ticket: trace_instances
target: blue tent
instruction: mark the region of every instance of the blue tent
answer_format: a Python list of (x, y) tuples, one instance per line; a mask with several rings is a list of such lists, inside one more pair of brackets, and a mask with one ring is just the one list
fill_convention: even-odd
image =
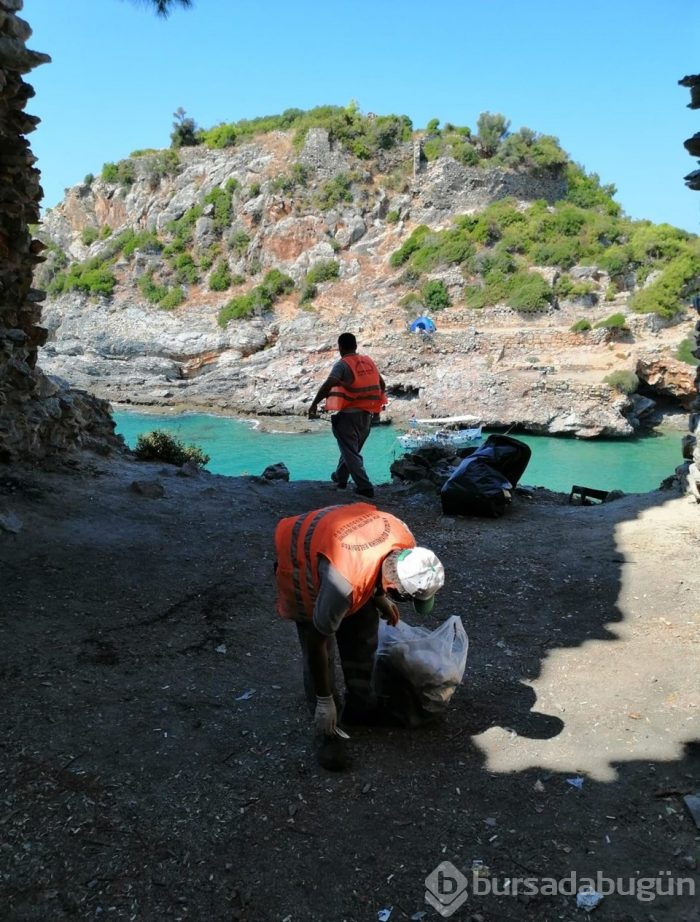
[(436, 329), (435, 323), (428, 316), (420, 316), (411, 323), (409, 328), (410, 332), (429, 333), (434, 333)]

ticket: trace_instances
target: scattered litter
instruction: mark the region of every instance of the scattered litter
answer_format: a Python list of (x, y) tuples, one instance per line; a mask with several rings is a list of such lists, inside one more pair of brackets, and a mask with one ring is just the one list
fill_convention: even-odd
[(497, 820), (493, 817), (488, 817), (484, 819), (485, 826), (486, 825), (490, 827), (495, 827), (497, 824)]
[(227, 652), (227, 648), (225, 644), (222, 643), (216, 647), (215, 648), (215, 652), (222, 654), (224, 654)]
[(412, 922), (419, 922), (428, 914), (424, 911), (420, 911), (413, 914), (410, 918)]
[(340, 728), (336, 726), (335, 730), (335, 734), (342, 739), (346, 740), (350, 740), (350, 736), (345, 731)]
[(683, 797), (683, 800), (690, 813), (693, 820), (697, 828), (700, 829), (700, 794), (696, 793), (694, 794), (689, 794)]
[(543, 783), (540, 779), (537, 779), (533, 787), (533, 790), (538, 793), (545, 793), (545, 787)]
[(234, 700), (239, 701), (249, 700), (255, 693), (256, 689), (248, 689)]
[(393, 906), (378, 911), (377, 916), (378, 922), (389, 922), (389, 920), (393, 910)]
[(371, 789), (371, 783), (367, 782), (363, 787), (362, 789), (362, 793), (365, 794), (369, 793)]
[(585, 911), (590, 912), (596, 908), (604, 898), (603, 894), (591, 889), (583, 889), (577, 893), (576, 904), (578, 908), (583, 908)]
[(566, 779), (566, 783), (575, 788), (581, 791), (585, 780), (581, 777), (576, 777), (574, 778)]
[(471, 872), (473, 876), (481, 878), (489, 878), (491, 873), (489, 866), (479, 859), (475, 859), (472, 861)]

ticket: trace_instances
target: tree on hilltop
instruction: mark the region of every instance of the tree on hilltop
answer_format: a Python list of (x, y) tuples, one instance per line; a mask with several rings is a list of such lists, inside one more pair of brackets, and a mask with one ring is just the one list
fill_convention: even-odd
[(140, 0), (140, 2), (144, 2), (148, 5), (152, 5), (160, 16), (167, 17), (174, 6), (180, 6), (184, 8), (189, 8), (192, 4), (192, 0)]
[(188, 146), (196, 146), (199, 142), (196, 135), (197, 127), (194, 119), (186, 116), (186, 109), (179, 107), (173, 114), (173, 130), (170, 135), (171, 141), (171, 147), (178, 148)]
[(482, 112), (477, 121), (477, 142), (486, 159), (492, 157), (497, 151), (501, 142), (508, 134), (510, 126), (510, 121), (501, 114)]

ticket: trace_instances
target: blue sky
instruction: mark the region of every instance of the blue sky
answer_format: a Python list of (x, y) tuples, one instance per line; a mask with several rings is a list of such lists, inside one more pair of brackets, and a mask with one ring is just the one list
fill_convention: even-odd
[(683, 75), (700, 71), (700, 6), (696, 0), (588, 0), (584, 3), (565, 0), (348, 0), (344, 4), (309, 0), (195, 0), (191, 10), (176, 9), (167, 20), (157, 18), (146, 5), (124, 0), (25, 0), (22, 15), (35, 30), (28, 46), (51, 55), (53, 60), (28, 76), (37, 93), (26, 109), (43, 120), (31, 140), (41, 168), (46, 207), (56, 205), (66, 188), (140, 147), (168, 147), (174, 109), (181, 106), (202, 126), (329, 103), (343, 105), (356, 98), (364, 112), (408, 114), (417, 129), (433, 118), (474, 127), (480, 111), (503, 112), (514, 130), (524, 125), (542, 133), (555, 134), (573, 159), (618, 188), (617, 198), (628, 215), (700, 231), (700, 193), (687, 190), (682, 177), (697, 166), (681, 144), (700, 128), (700, 111), (688, 110), (689, 91), (676, 83)]

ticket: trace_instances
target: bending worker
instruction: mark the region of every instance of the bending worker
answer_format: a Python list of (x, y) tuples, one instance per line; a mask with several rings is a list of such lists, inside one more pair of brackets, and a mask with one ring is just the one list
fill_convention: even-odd
[(302, 650), (306, 698), (314, 715), (314, 728), (318, 743), (318, 759), (325, 768), (343, 769), (347, 758), (344, 741), (337, 733), (339, 702), (334, 683), (334, 638), (338, 646), (346, 689), (341, 721), (348, 723), (376, 723), (379, 716), (371, 685), (380, 616), (393, 625), (400, 619), (396, 601), (411, 599), (417, 613), (426, 614), (432, 610), (435, 593), (444, 585), (444, 568), (433, 552), (418, 546), (408, 527), (398, 518), (367, 503), (331, 506), (279, 521), (275, 531), (277, 608), (282, 618), (295, 621)]
[(357, 342), (354, 334), (345, 332), (338, 337), (338, 347), (341, 358), (333, 365), (328, 377), (319, 389), (309, 408), (308, 418), (318, 418), (317, 407), (325, 397), (325, 410), (334, 414), (331, 419), (333, 433), (338, 445), (340, 456), (335, 472), (330, 477), (339, 489), (345, 489), (351, 476), (355, 484), (355, 493), (370, 498), (374, 496), (374, 489), (365, 469), (361, 451), (370, 432), (372, 418), (387, 404), (385, 383), (372, 359), (365, 355), (357, 355)]

